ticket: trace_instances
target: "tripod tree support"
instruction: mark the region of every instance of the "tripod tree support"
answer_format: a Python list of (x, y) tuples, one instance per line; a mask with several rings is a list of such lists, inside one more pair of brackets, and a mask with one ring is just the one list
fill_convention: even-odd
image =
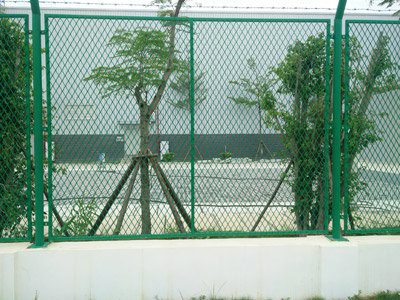
[(275, 198), (283, 182), (293, 163), (293, 159), (291, 159), (288, 165), (285, 170), (281, 176), (280, 180), (278, 184), (270, 198), (260, 215), (255, 224), (251, 230), (253, 232), (255, 231), (262, 219), (267, 210), (268, 209)]
[(122, 225), (124, 217), (126, 213), (129, 202), (130, 196), (133, 190), (134, 185), (138, 172), (139, 168), (139, 164), (136, 164), (136, 166), (132, 175), (131, 178), (128, 188), (128, 189), (125, 195), (123, 205), (121, 209), (120, 214), (118, 219), (116, 228), (114, 232), (114, 235), (119, 235)]
[(260, 139), (257, 150), (255, 157), (255, 160), (259, 159), (258, 158), (259, 153), (261, 154), (260, 157), (262, 157), (263, 153), (263, 148), (265, 149), (268, 154), (272, 157), (273, 157), (272, 153), (269, 151), (268, 147), (267, 147), (262, 139)]
[(89, 236), (93, 236), (96, 232), (100, 226), (115, 201), (122, 189), (132, 172), (135, 168), (138, 163), (138, 162), (140, 155), (134, 157), (131, 163), (118, 184), (114, 191), (110, 197), (103, 210), (95, 223), (89, 233)]
[(89, 236), (92, 236), (96, 233), (121, 191), (131, 175), (132, 175), (123, 203), (118, 219), (116, 228), (114, 231), (114, 235), (119, 235), (129, 202), (130, 196), (133, 190), (134, 184), (140, 167), (139, 160), (149, 160), (156, 173), (158, 180), (169, 205), (179, 230), (182, 233), (186, 232), (184, 225), (179, 215), (181, 215), (188, 228), (192, 228), (191, 219), (167, 178), (165, 174), (162, 170), (157, 160), (157, 155), (152, 154), (149, 150), (150, 155), (145, 155), (139, 154), (134, 157), (131, 163), (118, 184), (89, 233)]
[[(155, 171), (158, 179), (168, 200), (169, 195), (173, 201), (172, 203), (177, 207), (179, 212), (182, 216), (185, 222), (190, 229), (191, 227), (191, 219), (189, 215), (187, 213), (178, 197), (164, 172), (162, 170), (159, 164), (153, 156), (150, 160), (151, 164)], [(165, 191), (164, 189), (165, 186)]]

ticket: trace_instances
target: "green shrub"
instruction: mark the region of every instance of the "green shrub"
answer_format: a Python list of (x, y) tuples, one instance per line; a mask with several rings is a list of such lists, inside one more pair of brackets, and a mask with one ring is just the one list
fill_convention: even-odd
[(88, 235), (98, 216), (97, 212), (98, 206), (95, 198), (87, 199), (83, 196), (82, 198), (76, 200), (76, 201), (73, 205), (69, 218), (65, 221), (64, 226), (60, 229), (55, 229), (55, 235), (60, 236), (64, 235), (67, 231), (71, 236), (86, 236)]
[(162, 155), (162, 161), (165, 162), (170, 162), (174, 160), (175, 156), (176, 155), (172, 152), (168, 152)]
[(221, 159), (221, 160), (225, 160), (232, 157), (232, 153), (228, 152), (223, 152), (219, 154), (219, 155)]

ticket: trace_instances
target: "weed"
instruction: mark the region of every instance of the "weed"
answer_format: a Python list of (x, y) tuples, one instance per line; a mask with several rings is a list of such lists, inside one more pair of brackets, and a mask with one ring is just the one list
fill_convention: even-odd
[(78, 199), (74, 206), (70, 216), (61, 229), (55, 229), (55, 235), (62, 235), (67, 232), (75, 236), (84, 236), (88, 234), (97, 216), (96, 212), (98, 208), (95, 198), (93, 198), (86, 202), (84, 195), (82, 198)]
[(348, 300), (400, 300), (400, 292), (383, 291), (369, 296), (361, 296), (361, 291), (359, 291), (359, 293), (351, 297), (348, 297)]
[(170, 162), (174, 160), (175, 156), (176, 155), (172, 152), (166, 152), (168, 153), (164, 153), (162, 156), (162, 161), (165, 162)]

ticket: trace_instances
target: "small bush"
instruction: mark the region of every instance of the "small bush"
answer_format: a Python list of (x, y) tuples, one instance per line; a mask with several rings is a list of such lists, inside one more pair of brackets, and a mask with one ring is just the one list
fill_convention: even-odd
[(400, 294), (399, 292), (384, 291), (368, 296), (361, 296), (361, 292), (351, 297), (348, 297), (348, 300), (400, 300)]
[(172, 152), (168, 152), (162, 155), (162, 161), (165, 162), (170, 162), (174, 160), (175, 156), (176, 155)]
[(86, 236), (88, 235), (98, 216), (97, 212), (98, 206), (95, 198), (87, 199), (83, 196), (74, 203), (69, 218), (65, 222), (61, 229), (55, 229), (55, 235), (60, 236), (64, 235), (67, 232), (73, 236)]
[(221, 160), (225, 160), (230, 158), (232, 157), (232, 153), (228, 152), (223, 152), (219, 154), (219, 155), (221, 159)]

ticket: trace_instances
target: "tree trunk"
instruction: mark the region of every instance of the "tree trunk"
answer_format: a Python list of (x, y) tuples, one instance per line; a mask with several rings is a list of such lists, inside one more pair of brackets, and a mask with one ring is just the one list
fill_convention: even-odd
[(140, 198), (142, 214), (141, 218), (142, 224), (142, 234), (151, 234), (151, 225), (150, 202), (150, 188), (149, 165), (149, 161), (147, 157), (149, 153), (149, 126), (150, 116), (147, 107), (142, 107), (140, 111), (140, 149), (142, 157), (140, 160), (141, 180), (141, 194)]
[(325, 179), (324, 172), (322, 175), (318, 176), (318, 186), (317, 201), (318, 205), (316, 207), (319, 209), (314, 211), (314, 217), (316, 221), (315, 225), (315, 229), (319, 230), (323, 230), (326, 229), (325, 226), (325, 206), (326, 201), (325, 196)]

